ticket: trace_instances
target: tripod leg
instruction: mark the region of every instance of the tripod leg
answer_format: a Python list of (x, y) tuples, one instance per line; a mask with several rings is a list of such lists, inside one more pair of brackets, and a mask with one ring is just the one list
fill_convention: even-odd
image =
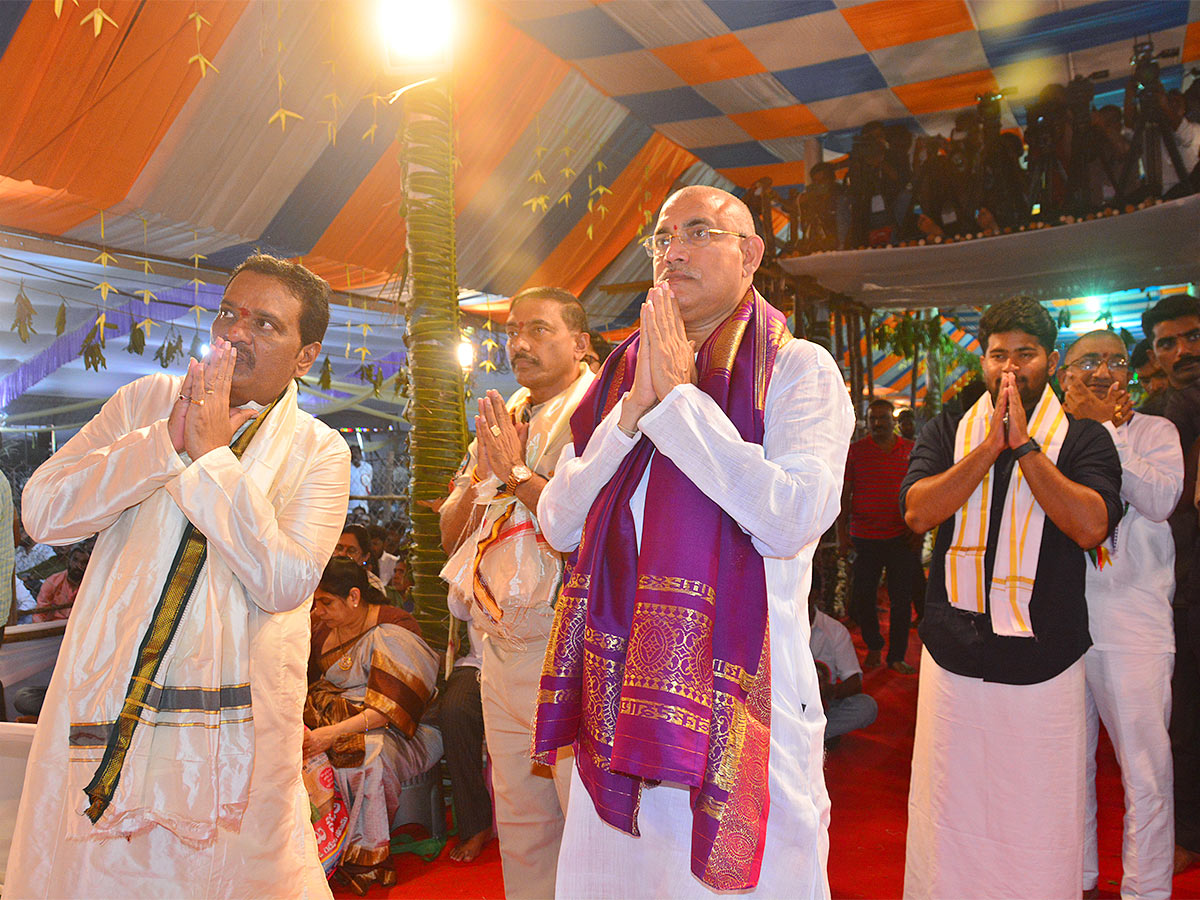
[(1130, 140), (1130, 148), (1123, 165), (1121, 169), (1119, 182), (1115, 186), (1117, 190), (1116, 202), (1123, 203), (1131, 199), (1132, 193), (1135, 189), (1125, 190), (1125, 186), (1130, 184), (1130, 178), (1134, 173), (1145, 149), (1143, 139), (1145, 132), (1145, 121), (1139, 121)]
[(1173, 133), (1166, 133), (1163, 128), (1160, 132), (1159, 137), (1167, 151), (1178, 177), (1179, 183), (1187, 187), (1187, 193), (1194, 193), (1190, 178), (1190, 170), (1186, 167), (1178, 146), (1175, 141)]

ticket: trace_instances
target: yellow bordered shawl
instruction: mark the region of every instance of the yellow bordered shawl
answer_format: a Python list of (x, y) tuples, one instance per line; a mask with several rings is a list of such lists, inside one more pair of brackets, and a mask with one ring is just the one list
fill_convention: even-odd
[[(1034, 637), (1028, 609), (1037, 568), (1045, 517), (1017, 463), (1013, 469), (1003, 509), (989, 593), (993, 633), (1004, 636)], [(994, 477), (990, 468), (957, 515), (953, 540), (946, 556), (946, 586), (949, 603), (956, 608), (979, 614), (985, 613), (985, 564)], [(1068, 427), (1066, 414), (1048, 384), (1029, 421), (1029, 432), (1049, 460), (1056, 464)], [(955, 436), (954, 463), (961, 461), (986, 438), (994, 407), (990, 393), (985, 392), (960, 421)]]

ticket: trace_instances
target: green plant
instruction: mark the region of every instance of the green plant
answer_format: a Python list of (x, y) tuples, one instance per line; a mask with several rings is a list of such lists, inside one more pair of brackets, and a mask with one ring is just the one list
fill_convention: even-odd
[[(961, 366), (981, 376), (982, 370), (979, 356), (965, 349), (948, 337), (942, 330), (943, 319), (939, 316), (918, 317), (912, 310), (887, 314), (872, 328), (875, 345), (897, 356), (915, 361), (925, 355), (936, 367), (932, 381), (935, 385), (943, 385), (947, 375)], [(940, 396), (935, 401), (935, 406), (940, 406)]]
[(409, 507), (412, 523), (410, 566), (414, 579), (413, 596), (427, 641), (437, 649), (445, 649), (452, 623), (446, 606), (446, 586), (438, 575), (446, 560), (441, 544), (438, 515), (433, 506), (445, 497), (449, 482), (461, 462), (467, 442), (462, 369), (455, 354), (460, 337), (454, 220), (454, 173), (453, 106), (451, 89), (443, 78), (413, 88), (405, 96), (405, 118), (401, 142), (405, 175), (405, 197), (410, 293), (406, 308), (408, 369), (411, 474)]

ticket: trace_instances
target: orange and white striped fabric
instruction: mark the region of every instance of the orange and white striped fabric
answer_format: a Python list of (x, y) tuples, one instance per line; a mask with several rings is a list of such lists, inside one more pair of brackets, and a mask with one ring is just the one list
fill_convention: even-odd
[[(989, 599), (993, 632), (1003, 636), (1034, 637), (1029, 612), (1045, 517), (1019, 467), (1015, 464), (1004, 503), (990, 589), (986, 590), (984, 563), (988, 537), (995, 471), (989, 470), (956, 516), (954, 539), (946, 557), (946, 580), (949, 602), (956, 608), (984, 614)], [(1056, 464), (1068, 426), (1066, 416), (1054, 392), (1047, 384), (1029, 422), (1029, 432), (1049, 460)], [(986, 438), (994, 409), (990, 393), (984, 393), (959, 422), (955, 439), (955, 463), (963, 459)]]
[[(547, 638), (562, 571), (562, 556), (548, 546), (537, 526), (535, 515), (506, 490), (494, 474), (481, 481), (475, 503), (486, 508), (477, 530), (465, 537), (439, 574), (447, 583), (451, 601), (471, 611), (472, 621), (493, 640), (503, 642), (510, 650), (522, 650)], [(526, 409), (531, 411), (524, 463), (537, 474), (550, 478), (563, 447), (571, 441), (569, 419), (596, 376), (581, 362), (578, 377), (568, 389), (535, 408), (528, 405), (529, 391), (522, 386), (508, 401), (505, 407), (515, 419)], [(476, 443), (471, 441), (464, 473), (456, 479), (455, 492), (466, 489), (477, 458)]]

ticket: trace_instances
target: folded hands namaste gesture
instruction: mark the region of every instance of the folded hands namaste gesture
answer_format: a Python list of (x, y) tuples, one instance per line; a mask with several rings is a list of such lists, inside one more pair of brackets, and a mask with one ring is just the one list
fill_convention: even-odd
[(638, 418), (664, 398), (679, 384), (696, 384), (695, 344), (687, 338), (681, 310), (668, 284), (662, 284), (651, 288), (642, 307), (640, 316), (641, 338), (633, 384), (626, 398), (626, 409), (620, 425), (628, 431), (632, 430)]
[(237, 349), (224, 339), (214, 338), (207, 359), (203, 362), (191, 359), (178, 396), (168, 418), (168, 430), (175, 452), (186, 452), (193, 461), (216, 448), (229, 445), (238, 428), (257, 413), (253, 408), (230, 408), (230, 390)]

